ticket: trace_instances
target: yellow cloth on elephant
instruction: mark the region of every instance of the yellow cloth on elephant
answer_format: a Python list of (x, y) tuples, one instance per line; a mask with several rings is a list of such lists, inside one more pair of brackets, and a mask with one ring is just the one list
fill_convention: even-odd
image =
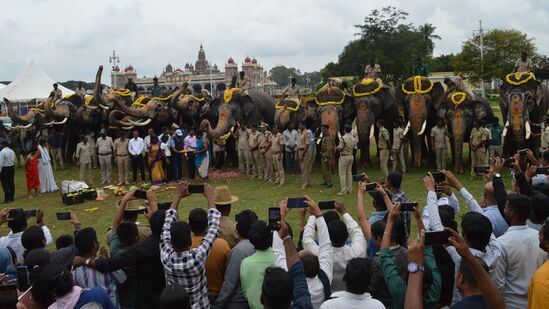
[(230, 103), (232, 99), (233, 94), (236, 90), (237, 91), (241, 92), (242, 90), (239, 88), (232, 88), (225, 90), (223, 95), (224, 103)]
[(153, 183), (160, 183), (164, 182), (165, 178), (165, 173), (163, 168), (162, 153), (160, 147), (160, 143), (155, 144), (151, 144), (147, 155), (151, 178)]

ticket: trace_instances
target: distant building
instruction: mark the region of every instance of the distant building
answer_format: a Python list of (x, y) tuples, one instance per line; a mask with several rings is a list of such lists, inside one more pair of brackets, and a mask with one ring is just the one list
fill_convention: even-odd
[[(183, 70), (179, 67), (175, 68), (169, 63), (163, 68), (162, 73), (157, 76), (159, 85), (172, 92), (185, 82), (189, 83), (190, 87), (197, 84), (211, 92), (215, 95), (228, 88), (233, 77), (239, 74), (238, 66), (232, 56), (226, 61), (224, 71), (220, 71), (219, 67), (215, 63), (212, 67), (206, 58), (204, 49), (201, 44), (198, 53), (198, 58), (194, 65), (186, 63)], [(262, 90), (272, 95), (277, 84), (269, 79), (267, 73), (256, 58), (251, 58), (247, 56), (242, 63), (241, 68), (249, 78), (251, 83), (251, 89)], [(116, 65), (111, 72), (111, 84), (112, 88), (123, 88), (126, 83), (128, 78), (132, 77), (134, 81), (137, 85), (141, 94), (150, 94), (150, 88), (153, 84), (153, 77), (148, 77), (138, 78), (136, 69), (132, 65), (128, 65), (123, 71)]]

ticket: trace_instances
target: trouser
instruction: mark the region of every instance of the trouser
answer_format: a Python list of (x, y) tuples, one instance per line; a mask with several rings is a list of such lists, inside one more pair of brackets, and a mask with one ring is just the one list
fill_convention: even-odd
[(314, 157), (313, 153), (315, 153), (311, 150), (308, 150), (306, 154), (304, 156), (302, 163), (301, 168), (303, 179), (303, 185), (310, 185), (310, 175), (312, 167), (314, 161)]
[(92, 152), (91, 157), (91, 162), (90, 167), (95, 169), (97, 167), (98, 163), (98, 160), (97, 153), (94, 149), (94, 151), (90, 151)]
[(118, 177), (119, 183), (124, 183), (128, 182), (129, 178), (129, 167), (130, 163), (129, 160), (128, 155), (118, 155), (117, 158), (118, 173)]
[(145, 175), (143, 157), (140, 153), (139, 155), (133, 156), (132, 154), (131, 159), (131, 163), (133, 175), (133, 182), (137, 182), (137, 173), (138, 169), (140, 170), (141, 174), (141, 180), (145, 182)]
[(272, 151), (267, 151), (264, 156), (263, 158), (264, 160), (263, 168), (264, 172), (264, 179), (270, 181), (273, 179), (273, 156)]
[(87, 175), (88, 183), (90, 184), (94, 183), (93, 182), (91, 170), (91, 162), (85, 163), (80, 162), (80, 174), (79, 176), (81, 181), (85, 182), (86, 177)]
[(249, 172), (248, 167), (246, 156), (246, 150), (244, 149), (238, 149), (238, 161), (239, 169), (240, 173), (244, 174)]
[(260, 153), (258, 149), (251, 151), (252, 159), (252, 165), (253, 175), (258, 177), (260, 178), (264, 177), (263, 176), (262, 159), (260, 155)]
[(474, 166), (478, 166), (487, 165), (486, 156), (486, 151), (485, 147), (481, 147), (479, 148), (471, 151), (471, 175), (473, 178), (476, 174), (474, 172)]
[(503, 156), (502, 155), (502, 146), (500, 145), (501, 146), (490, 145), (489, 148), (489, 158), (494, 158)]
[(358, 149), (354, 148), (356, 149), (353, 149), (353, 159), (352, 170), (352, 174), (354, 175), (358, 174), (357, 169), (357, 163), (356, 156)]
[(381, 149), (379, 150), (380, 162), (380, 167), (382, 174), (384, 178), (387, 178), (388, 174), (388, 163), (390, 154), (390, 150), (386, 148), (385, 149)]
[(437, 170), (444, 170), (446, 169), (447, 149), (448, 148), (436, 148), (435, 151), (436, 160), (436, 164)]
[(51, 157), (51, 162), (52, 160), (55, 169), (57, 169), (59, 166), (62, 170), (64, 168), (64, 164), (62, 156), (62, 152), (61, 148), (55, 148), (51, 147), (49, 149)]
[(178, 181), (181, 180), (181, 165), (182, 155), (179, 153), (175, 152), (173, 153), (172, 154), (170, 160), (171, 160), (171, 164), (173, 173), (173, 176), (174, 180)]
[(338, 168), (340, 180), (341, 188), (341, 193), (352, 193), (352, 169), (353, 155), (341, 155), (339, 159)]
[(9, 166), (7, 167), (3, 167), (0, 173), (0, 180), (4, 193), (4, 201), (6, 202), (13, 201), (14, 199), (15, 192), (14, 177), (15, 167), (13, 166)]
[(294, 152), (292, 151), (285, 151), (285, 159), (286, 171), (289, 173), (297, 173), (298, 168), (297, 167), (297, 163), (295, 159)]
[(170, 156), (168, 156), (164, 158), (164, 166), (165, 176), (167, 181), (170, 181), (174, 179), (172, 163), (172, 157)]
[(275, 183), (284, 184), (285, 178), (285, 174), (283, 164), (283, 157), (282, 152), (280, 152), (276, 154), (273, 154), (273, 162), (275, 177)]
[(216, 152), (216, 160), (217, 158), (216, 164), (216, 168), (219, 169), (223, 169), (225, 160), (225, 150), (220, 151)]
[(194, 153), (187, 153), (188, 174), (188, 177), (190, 181), (194, 180), (195, 179), (196, 167), (194, 161), (195, 156)]
[(332, 161), (334, 159), (322, 156), (321, 161), (321, 168), (323, 179), (323, 183), (326, 184), (330, 185), (332, 184), (331, 177), (331, 169), (333, 164)]
[(404, 157), (404, 151), (402, 147), (398, 149), (393, 149), (391, 150), (392, 158), (392, 171), (395, 171), (398, 163), (400, 162), (401, 168), (403, 173), (406, 173), (406, 165)]
[(111, 181), (112, 165), (111, 161), (112, 159), (112, 155), (110, 154), (104, 154), (106, 155), (99, 154), (99, 160), (100, 170), (102, 182), (106, 182)]

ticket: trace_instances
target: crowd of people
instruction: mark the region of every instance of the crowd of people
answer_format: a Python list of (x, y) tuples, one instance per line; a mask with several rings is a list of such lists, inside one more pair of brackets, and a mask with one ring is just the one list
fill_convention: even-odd
[[(60, 235), (55, 239), (56, 251), (44, 249), (55, 240), (44, 221), (42, 212), (37, 210), (36, 225), (29, 225), (24, 209), (6, 208), (0, 212), (0, 223), (6, 223), (11, 231), (0, 239), (0, 270), (5, 285), (15, 278), (15, 269), (23, 266), (29, 271), (30, 288), (21, 290), (17, 308), (319, 308), (546, 308), (549, 301), (549, 261), (549, 187), (546, 175), (538, 175), (539, 166), (549, 166), (549, 152), (544, 152), (541, 162), (530, 152), (525, 156), (517, 153), (510, 162), (497, 158), (489, 166), (481, 199), (475, 199), (452, 172), (443, 170), (441, 175), (429, 174), (423, 178), (427, 203), (410, 201), (402, 185), (405, 175), (397, 171), (391, 172), (383, 183), (375, 183), (364, 173), (356, 191), (356, 204), (352, 208), (336, 200), (332, 209), (321, 209), (319, 201), (307, 196), (299, 209), (289, 208), (288, 199), (281, 199), (275, 215), (258, 213), (250, 209), (242, 209), (233, 217), (239, 198), (226, 186), (211, 187), (204, 184), (204, 203), (191, 205), (185, 198), (190, 195), (188, 181), (179, 182), (171, 203), (158, 203), (154, 190), (147, 191), (147, 206), (142, 206), (131, 190), (120, 201), (107, 236), (109, 249), (101, 249), (96, 229), (81, 225), (75, 213), (71, 213), (70, 221), (75, 227), (74, 235)], [(511, 169), (512, 188), (505, 188), (504, 180), (508, 163)], [(135, 224), (140, 213), (144, 214), (150, 225)], [(179, 217), (181, 207), (189, 211), (186, 219)], [(291, 226), (289, 221), (299, 222), (298, 226)]]

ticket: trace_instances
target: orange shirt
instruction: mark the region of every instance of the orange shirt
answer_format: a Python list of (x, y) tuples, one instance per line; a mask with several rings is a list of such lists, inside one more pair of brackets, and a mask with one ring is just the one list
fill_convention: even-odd
[[(228, 242), (222, 239), (218, 238), (215, 241), (213, 246), (206, 261), (205, 268), (207, 281), (208, 293), (218, 294), (224, 282), (224, 276), (227, 266), (230, 249)], [(191, 247), (196, 248), (199, 246), (204, 236), (193, 236)]]

